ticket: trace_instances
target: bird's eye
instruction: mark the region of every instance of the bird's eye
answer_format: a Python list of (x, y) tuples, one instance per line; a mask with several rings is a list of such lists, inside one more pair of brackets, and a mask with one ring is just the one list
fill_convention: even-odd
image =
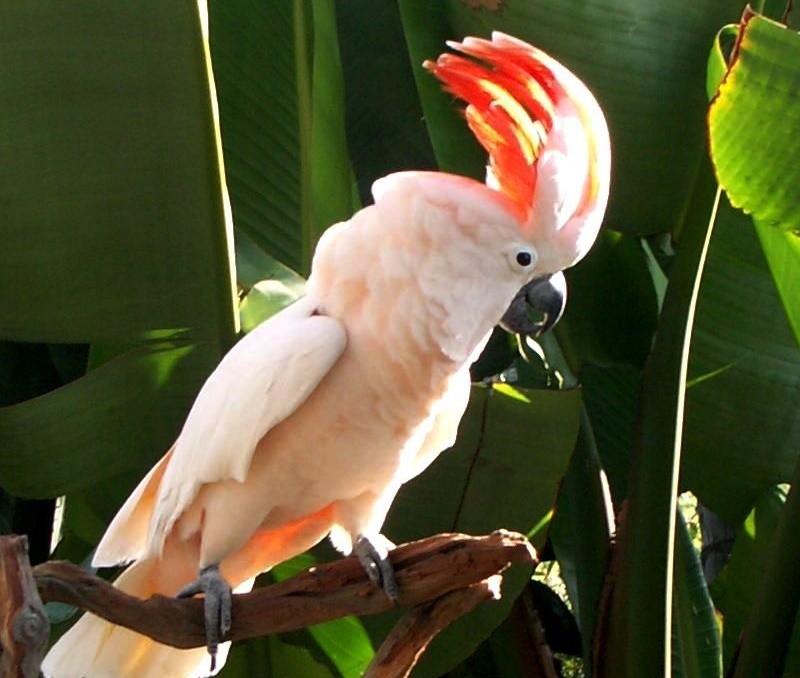
[(537, 257), (535, 251), (529, 247), (517, 247), (512, 254), (512, 258), (518, 268), (529, 269), (535, 262)]
[(519, 265), (523, 267), (527, 267), (532, 264), (533, 258), (531, 252), (523, 250), (516, 253), (516, 261)]

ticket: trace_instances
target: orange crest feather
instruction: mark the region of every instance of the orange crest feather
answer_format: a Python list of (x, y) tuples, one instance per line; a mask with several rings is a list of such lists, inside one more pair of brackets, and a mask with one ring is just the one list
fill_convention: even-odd
[(551, 71), (530, 52), (516, 45), (500, 45), (487, 40), (470, 38), (465, 41), (447, 43), (451, 48), (467, 56), (449, 53), (442, 54), (435, 62), (426, 61), (424, 66), (438, 77), (450, 92), (467, 103), (465, 115), (470, 128), (490, 156), (490, 167), (500, 190), (527, 214), (531, 206), (536, 185), (536, 161), (552, 127), (556, 104), (565, 94)]

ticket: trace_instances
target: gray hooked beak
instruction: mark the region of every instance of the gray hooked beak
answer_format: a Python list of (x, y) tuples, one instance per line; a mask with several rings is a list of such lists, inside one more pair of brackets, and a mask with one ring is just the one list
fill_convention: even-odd
[(557, 323), (563, 313), (566, 304), (567, 292), (566, 280), (562, 271), (548, 276), (534, 279), (521, 288), (500, 321), (500, 326), (509, 333), (525, 334), (536, 338), (548, 331)]

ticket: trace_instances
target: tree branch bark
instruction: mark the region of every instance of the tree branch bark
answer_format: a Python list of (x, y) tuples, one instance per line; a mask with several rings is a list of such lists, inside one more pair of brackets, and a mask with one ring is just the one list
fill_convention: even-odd
[(471, 611), (482, 602), (500, 599), (501, 575), (494, 575), (466, 588), (452, 591), (432, 601), (416, 606), (401, 619), (386, 638), (362, 678), (406, 678), (435, 636), (459, 617)]
[(34, 678), (39, 675), (39, 667), (49, 635), (49, 623), (32, 576), (28, 556), (28, 542), (26, 537), (14, 535), (0, 538), (0, 675), (9, 678)]
[[(233, 625), (226, 639), (235, 641), (298, 629), (348, 615), (370, 615), (391, 609), (392, 605), (382, 592), (372, 587), (357, 559), (351, 557), (319, 565), (289, 580), (235, 596), (233, 602)], [(399, 606), (413, 607), (472, 586), (504, 571), (511, 563), (534, 565), (537, 557), (530, 543), (521, 534), (499, 531), (486, 536), (474, 537), (458, 534), (444, 534), (398, 546), (390, 554), (400, 590)], [(202, 599), (179, 600), (159, 595), (143, 600), (125, 594), (105, 581), (68, 562), (52, 561), (32, 568), (36, 584), (43, 601), (67, 603), (94, 613), (116, 624), (125, 626), (165, 644), (180, 648), (205, 646)]]

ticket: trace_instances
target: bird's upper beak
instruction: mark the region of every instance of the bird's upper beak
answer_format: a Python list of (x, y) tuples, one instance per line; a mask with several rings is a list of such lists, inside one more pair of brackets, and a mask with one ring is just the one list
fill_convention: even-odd
[(535, 338), (550, 330), (558, 321), (563, 313), (566, 304), (567, 294), (566, 279), (561, 271), (553, 275), (537, 278), (523, 286), (514, 298), (511, 304), (499, 323), (502, 328), (509, 332), (529, 335)]

